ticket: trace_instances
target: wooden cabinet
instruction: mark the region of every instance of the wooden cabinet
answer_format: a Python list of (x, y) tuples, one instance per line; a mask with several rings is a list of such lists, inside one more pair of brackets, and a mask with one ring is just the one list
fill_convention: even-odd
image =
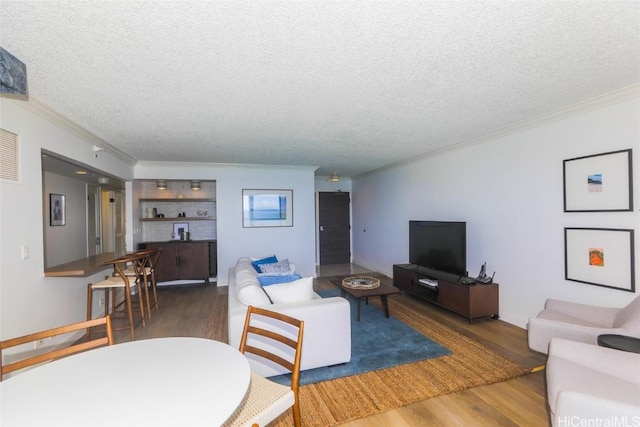
[(198, 242), (176, 241), (174, 242), (154, 242), (141, 244), (139, 248), (151, 248), (158, 247), (162, 248), (162, 253), (158, 261), (155, 272), (157, 282), (179, 280), (204, 280), (207, 285), (209, 277), (215, 277), (211, 275), (210, 258), (210, 250), (211, 244), (216, 242)]
[(155, 269), (156, 281), (168, 281), (180, 279), (179, 260), (179, 243), (172, 243), (168, 244), (149, 244), (148, 248), (159, 247), (163, 249)]
[(468, 284), (460, 283), (457, 276), (432, 270), (428, 270), (412, 264), (393, 265), (393, 273), (394, 285), (398, 288), (423, 299), (433, 304), (440, 306), (465, 317), (471, 321), (478, 318), (499, 317), (499, 287), (498, 283), (484, 284)]
[(217, 242), (215, 241), (211, 241), (213, 242), (209, 242), (209, 277), (217, 277)]

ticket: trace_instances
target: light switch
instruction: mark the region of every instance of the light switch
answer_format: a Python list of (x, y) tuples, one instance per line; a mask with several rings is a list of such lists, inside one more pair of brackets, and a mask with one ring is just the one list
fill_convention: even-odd
[(22, 259), (24, 260), (29, 259), (30, 256), (29, 251), (29, 246), (24, 245), (21, 247)]

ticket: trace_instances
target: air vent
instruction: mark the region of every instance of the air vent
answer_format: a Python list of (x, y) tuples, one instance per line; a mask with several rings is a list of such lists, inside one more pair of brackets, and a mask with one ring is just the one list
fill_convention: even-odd
[(19, 181), (20, 177), (19, 164), (19, 158), (18, 135), (4, 129), (0, 129), (0, 179), (4, 179), (14, 181)]

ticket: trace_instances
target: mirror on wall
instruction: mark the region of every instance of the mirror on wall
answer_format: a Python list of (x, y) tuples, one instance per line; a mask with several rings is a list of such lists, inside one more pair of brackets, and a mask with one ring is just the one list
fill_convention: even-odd
[(125, 208), (125, 184), (123, 180), (83, 164), (42, 149), (42, 180), (44, 247), (45, 269), (62, 264), (105, 252), (123, 252), (125, 248), (124, 228)]

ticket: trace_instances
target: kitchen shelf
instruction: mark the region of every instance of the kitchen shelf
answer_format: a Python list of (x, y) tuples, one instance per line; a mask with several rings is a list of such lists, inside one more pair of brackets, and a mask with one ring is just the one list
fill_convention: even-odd
[(214, 198), (140, 198), (138, 202), (214, 202), (217, 200)]
[(215, 220), (216, 218), (209, 216), (200, 216), (198, 217), (172, 217), (166, 218), (168, 217), (160, 218), (139, 218), (140, 221), (170, 221), (174, 222), (179, 221), (183, 222), (186, 221), (198, 221), (211, 220)]
[(137, 198), (138, 211), (135, 215), (143, 241), (163, 241), (171, 236), (175, 237), (174, 223), (189, 224), (188, 228), (191, 239), (197, 240), (208, 239), (215, 239), (217, 226), (216, 211), (216, 182), (201, 180), (201, 191), (194, 191), (191, 187), (191, 180), (167, 180), (167, 190), (157, 190), (156, 180), (138, 180), (135, 189), (141, 197)]

